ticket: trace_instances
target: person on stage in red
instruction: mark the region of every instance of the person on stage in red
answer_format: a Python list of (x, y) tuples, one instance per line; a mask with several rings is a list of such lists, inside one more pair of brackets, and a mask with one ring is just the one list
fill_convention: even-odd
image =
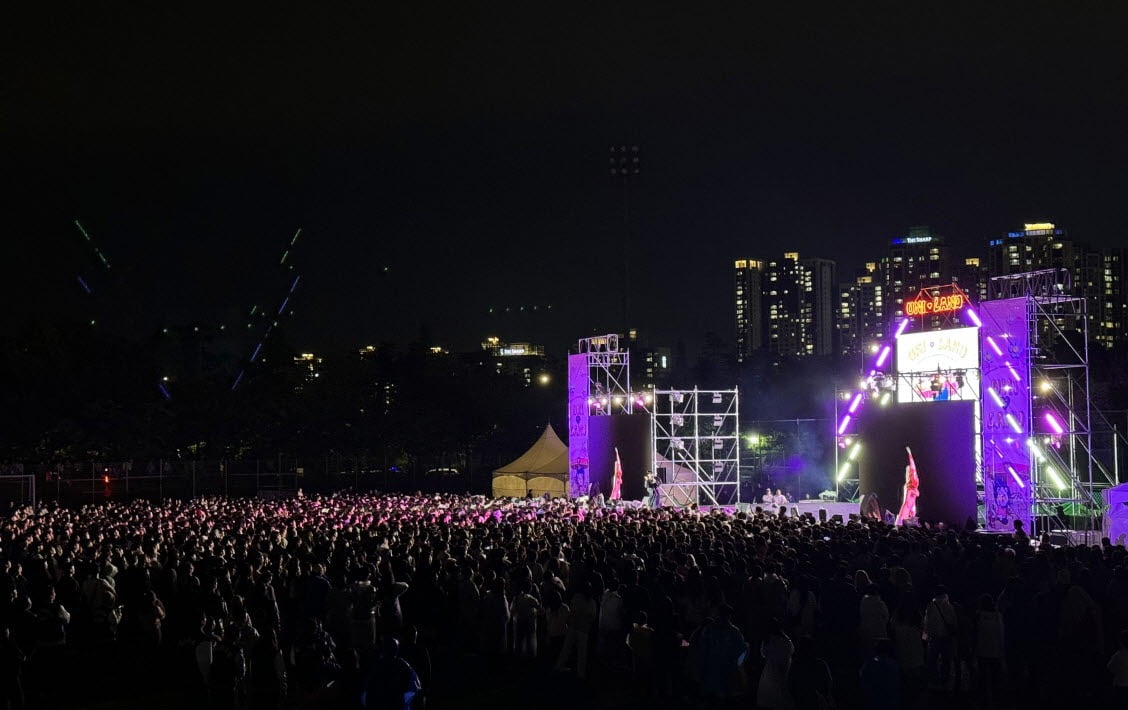
[(616, 446), (615, 451), (616, 456), (614, 468), (613, 481), (611, 494), (609, 500), (616, 501), (621, 499), (621, 488), (623, 473), (622, 466), (617, 447)]
[(919, 480), (913, 456), (910, 447), (905, 447), (908, 454), (908, 464), (905, 471), (906, 478), (903, 490), (903, 502), (895, 521), (895, 525), (900, 526), (907, 519), (916, 518), (916, 503), (919, 496)]

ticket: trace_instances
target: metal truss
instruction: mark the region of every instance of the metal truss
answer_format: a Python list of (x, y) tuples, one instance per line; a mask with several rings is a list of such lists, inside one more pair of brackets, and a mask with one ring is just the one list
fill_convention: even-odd
[(586, 355), (588, 367), (588, 392), (591, 415), (606, 415), (622, 413), (631, 414), (635, 405), (630, 386), (630, 354), (627, 348), (620, 349), (620, 336), (615, 333), (578, 340), (578, 353)]
[(1091, 407), (1090, 388), (1088, 315), (1086, 298), (1069, 295), (1073, 285), (1067, 269), (1046, 269), (991, 279), (991, 290), (994, 298), (1026, 298), (1030, 344), (1027, 367), (1031, 377), (1031, 411), (1043, 433), (1034, 434), (1029, 442), (1031, 463), (1035, 533), (1072, 528), (1067, 519), (1080, 523), (1088, 535), (1101, 529), (1102, 492), (1113, 485), (1115, 477), (1095, 455), (1093, 437), (1093, 419), (1102, 415)]
[(740, 439), (738, 390), (663, 390), (655, 391), (651, 410), (653, 455), (656, 469), (667, 467), (671, 469), (660, 473), (667, 500), (680, 505), (734, 506), (740, 502)]

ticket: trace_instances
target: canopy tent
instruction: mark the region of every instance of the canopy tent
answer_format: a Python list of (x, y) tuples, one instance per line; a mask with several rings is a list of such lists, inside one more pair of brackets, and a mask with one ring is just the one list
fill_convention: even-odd
[(553, 497), (566, 496), (568, 488), (569, 468), (568, 449), (549, 424), (535, 443), (523, 454), (515, 460), (493, 471), (492, 492), (494, 497), (525, 497), (530, 491), (535, 496), (540, 496), (547, 492)]

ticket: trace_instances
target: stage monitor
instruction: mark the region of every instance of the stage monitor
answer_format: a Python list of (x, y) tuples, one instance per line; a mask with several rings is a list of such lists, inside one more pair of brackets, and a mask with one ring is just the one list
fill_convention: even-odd
[(932, 331), (905, 333), (896, 339), (897, 398), (898, 402), (934, 402), (979, 399), (979, 347), (978, 328), (970, 327)]
[(910, 447), (915, 460), (919, 482), (919, 495), (916, 505), (917, 518), (923, 522), (963, 525), (968, 518), (975, 520), (977, 516), (974, 401), (949, 401), (936, 403), (900, 403), (868, 408), (858, 425), (860, 447), (858, 459), (861, 495), (876, 493), (882, 509), (897, 516), (902, 504), (908, 459), (906, 447)]

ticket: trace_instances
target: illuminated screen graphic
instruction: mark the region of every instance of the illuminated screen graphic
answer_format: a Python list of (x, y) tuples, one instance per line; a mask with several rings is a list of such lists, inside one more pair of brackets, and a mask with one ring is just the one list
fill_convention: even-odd
[(979, 340), (977, 327), (902, 334), (896, 341), (896, 367), (898, 374), (897, 401), (902, 403), (962, 400), (978, 400), (980, 395), (979, 368)]

